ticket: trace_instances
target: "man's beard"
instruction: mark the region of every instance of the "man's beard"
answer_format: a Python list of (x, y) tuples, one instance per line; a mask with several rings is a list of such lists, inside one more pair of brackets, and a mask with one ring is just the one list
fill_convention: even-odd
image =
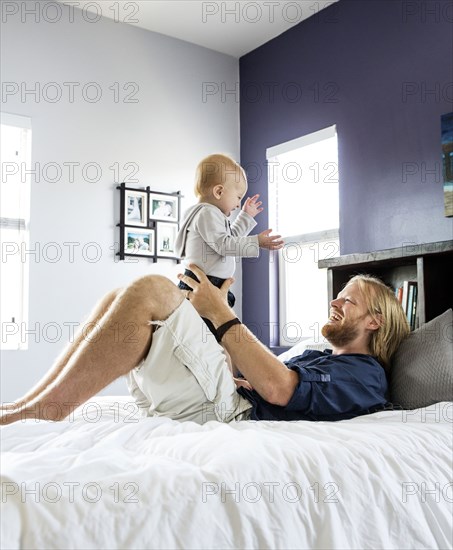
[(359, 336), (359, 332), (356, 321), (359, 319), (353, 321), (349, 320), (344, 320), (340, 322), (328, 323), (323, 326), (321, 330), (322, 335), (336, 348), (344, 347), (354, 341)]

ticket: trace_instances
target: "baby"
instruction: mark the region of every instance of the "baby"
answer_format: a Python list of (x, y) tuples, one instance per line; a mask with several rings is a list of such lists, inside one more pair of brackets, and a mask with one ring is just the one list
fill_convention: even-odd
[[(237, 260), (244, 257), (259, 257), (259, 248), (274, 250), (282, 248), (283, 244), (280, 235), (271, 236), (271, 228), (256, 235), (247, 236), (256, 225), (254, 218), (263, 210), (258, 194), (246, 199), (241, 211), (231, 225), (228, 218), (235, 209), (239, 208), (247, 190), (247, 181), (245, 173), (241, 166), (231, 158), (222, 154), (213, 154), (200, 161), (196, 171), (195, 192), (199, 202), (187, 210), (176, 240), (176, 253), (184, 260), (183, 265), (187, 266), (192, 263), (198, 265), (206, 274), (209, 280), (220, 289), (225, 280), (233, 276)], [(233, 293), (228, 291), (228, 302), (231, 308), (236, 301)], [(215, 336), (215, 328), (208, 319), (203, 319)], [(196, 280), (195, 274), (186, 268), (185, 274)], [(180, 282), (179, 287), (184, 290), (192, 290), (185, 283)]]

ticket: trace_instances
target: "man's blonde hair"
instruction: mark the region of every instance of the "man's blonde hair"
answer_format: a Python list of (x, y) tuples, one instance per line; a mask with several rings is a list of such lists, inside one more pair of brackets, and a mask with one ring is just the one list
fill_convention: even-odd
[(365, 299), (369, 313), (380, 326), (372, 334), (369, 346), (371, 355), (375, 356), (386, 371), (390, 370), (392, 357), (401, 343), (409, 334), (410, 330), (407, 318), (401, 305), (394, 293), (386, 284), (379, 279), (369, 275), (361, 274), (355, 276), (348, 281), (348, 284), (357, 283), (360, 290)]
[(195, 184), (194, 191), (197, 198), (201, 198), (207, 196), (210, 190), (215, 186), (220, 184), (225, 185), (227, 174), (234, 174), (238, 184), (242, 181), (247, 182), (246, 176), (245, 172), (241, 166), (229, 156), (222, 154), (213, 154), (204, 158), (198, 165), (196, 171)]

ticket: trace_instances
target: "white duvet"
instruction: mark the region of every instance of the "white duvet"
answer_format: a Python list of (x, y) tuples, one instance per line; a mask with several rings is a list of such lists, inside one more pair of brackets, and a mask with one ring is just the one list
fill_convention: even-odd
[(214, 422), (200, 425), (155, 418), (138, 419), (134, 406), (125, 398), (99, 398), (79, 410), (71, 419), (58, 423), (26, 421), (1, 428), (1, 545), (2, 549), (36, 548), (45, 549), (215, 549), (331, 549), (450, 549), (453, 545), (453, 490), (452, 475), (453, 403), (442, 403), (414, 411), (382, 412), (339, 422), (240, 422), (227, 425)]

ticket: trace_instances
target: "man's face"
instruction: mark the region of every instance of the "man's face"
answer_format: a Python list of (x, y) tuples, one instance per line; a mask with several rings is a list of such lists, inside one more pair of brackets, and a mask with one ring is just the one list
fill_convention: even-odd
[(363, 295), (361, 293), (357, 283), (353, 283), (347, 285), (338, 295), (337, 299), (333, 300), (330, 305), (330, 312), (329, 321), (322, 328), (322, 335), (335, 347), (342, 347), (349, 344), (362, 335), (367, 329), (369, 323), (372, 319), (368, 312)]

